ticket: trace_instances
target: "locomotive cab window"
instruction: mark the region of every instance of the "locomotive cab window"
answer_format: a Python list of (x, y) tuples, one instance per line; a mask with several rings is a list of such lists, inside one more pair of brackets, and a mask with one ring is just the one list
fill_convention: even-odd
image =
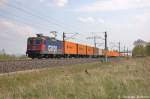
[(28, 45), (33, 44), (33, 40), (32, 39), (28, 39)]
[(41, 40), (40, 39), (36, 39), (35, 42), (36, 46), (37, 45), (41, 44)]

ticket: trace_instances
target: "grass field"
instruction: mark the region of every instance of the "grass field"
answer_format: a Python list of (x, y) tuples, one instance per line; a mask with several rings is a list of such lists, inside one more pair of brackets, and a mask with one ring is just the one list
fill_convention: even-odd
[(0, 77), (0, 99), (120, 99), (125, 99), (129, 98), (136, 99), (150, 99), (150, 58), (144, 58), (142, 59), (138, 58), (140, 59), (135, 59), (123, 60), (114, 62), (106, 63), (101, 63), (97, 62), (93, 63), (88, 63), (69, 66), (63, 67), (58, 67), (47, 69), (33, 71), (2, 75)]
[(18, 56), (5, 54), (0, 54), (0, 61), (11, 60), (19, 60), (30, 59), (28, 57), (24, 55)]

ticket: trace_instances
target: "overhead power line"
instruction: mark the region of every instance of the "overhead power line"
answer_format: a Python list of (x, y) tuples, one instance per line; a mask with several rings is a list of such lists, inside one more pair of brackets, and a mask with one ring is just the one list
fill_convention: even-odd
[(88, 39), (92, 39), (94, 43), (94, 47), (96, 48), (98, 46), (96, 45), (101, 43), (98, 43), (97, 44), (97, 39), (99, 39), (103, 40), (105, 39), (100, 36), (94, 35), (94, 33), (102, 33), (100, 32), (91, 32), (93, 35), (89, 37), (85, 38)]
[(16, 9), (31, 16), (38, 18), (41, 20), (51, 24), (58, 27), (62, 29), (71, 30), (73, 30), (69, 28), (69, 26), (66, 27), (64, 24), (62, 25), (55, 22), (51, 22), (53, 21), (53, 19), (49, 20), (50, 19), (46, 18), (45, 17), (38, 14), (36, 14), (28, 10), (21, 7), (17, 6), (13, 4), (7, 3), (4, 2), (6, 6)]
[[(35, 27), (39, 29), (42, 29), (49, 30), (49, 28), (45, 26), (40, 24), (36, 24), (30, 21), (25, 21), (24, 17), (21, 17), (17, 15), (10, 13), (8, 14), (11, 16), (8, 16), (3, 13), (6, 13), (1, 11), (0, 14), (0, 16), (8, 19), (13, 20), (15, 18), (19, 19), (17, 20), (17, 24), (18, 22), (25, 25)], [(13, 17), (14, 18), (11, 17), (12, 15)], [(2, 12), (2, 13), (1, 14), (1, 12)]]

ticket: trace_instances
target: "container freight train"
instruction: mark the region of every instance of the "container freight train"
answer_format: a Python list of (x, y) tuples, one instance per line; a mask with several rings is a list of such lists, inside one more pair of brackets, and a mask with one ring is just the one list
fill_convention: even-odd
[(41, 35), (43, 34), (37, 34), (37, 37), (29, 37), (27, 41), (27, 53), (26, 51), (27, 56), (33, 59), (36, 58), (60, 58), (62, 57), (67, 58), (65, 57), (69, 58), (73, 57), (78, 58), (86, 58), (91, 57), (95, 58), (102, 57), (105, 55), (107, 55), (109, 57), (115, 57), (120, 56), (118, 52), (111, 51), (107, 51), (107, 52), (101, 49), (92, 47), (90, 46), (85, 45), (71, 42), (66, 41), (62, 41), (46, 36)]

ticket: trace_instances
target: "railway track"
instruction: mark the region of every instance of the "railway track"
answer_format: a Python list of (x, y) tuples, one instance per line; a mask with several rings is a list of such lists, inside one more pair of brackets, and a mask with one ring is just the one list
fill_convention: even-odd
[(77, 59), (73, 58), (71, 59), (45, 59), (29, 60), (20, 60), (4, 61), (0, 61), (0, 74), (5, 73), (7, 73), (19, 71), (30, 70), (35, 69), (46, 68), (58, 66), (72, 65), (74, 64), (85, 63), (100, 61), (100, 59), (87, 58), (85, 59), (86, 58), (82, 59), (83, 58)]

